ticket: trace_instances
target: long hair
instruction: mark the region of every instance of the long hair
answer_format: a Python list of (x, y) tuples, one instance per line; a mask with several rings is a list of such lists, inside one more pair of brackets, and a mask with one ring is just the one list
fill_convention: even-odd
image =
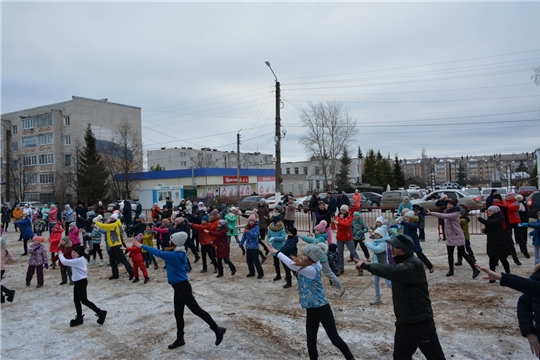
[(307, 256), (304, 257), (307, 258), (303, 261), (300, 260), (300, 258), (294, 256), (290, 256), (293, 261), (293, 265), (300, 266), (300, 268), (296, 273), (298, 276), (298, 272), (303, 269), (310, 265), (314, 264), (314, 262)]

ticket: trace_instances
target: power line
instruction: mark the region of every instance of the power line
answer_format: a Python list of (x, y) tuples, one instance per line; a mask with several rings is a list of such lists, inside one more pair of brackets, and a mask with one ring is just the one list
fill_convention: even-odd
[[(415, 103), (427, 103), (450, 102), (459, 102), (476, 101), (491, 100), (512, 99), (517, 98), (540, 97), (540, 95), (523, 95), (519, 96), (507, 96), (503, 97), (481, 98), (460, 99), (440, 100), (418, 100), (396, 101), (339, 101), (342, 103), (355, 103), (364, 104), (373, 103), (375, 104), (380, 103), (384, 104)], [(312, 102), (309, 100), (296, 100), (294, 101), (307, 102)]]

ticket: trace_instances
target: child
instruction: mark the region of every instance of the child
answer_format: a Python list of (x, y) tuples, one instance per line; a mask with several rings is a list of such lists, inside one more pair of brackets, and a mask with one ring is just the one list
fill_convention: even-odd
[(328, 257), (328, 264), (333, 273), (338, 277), (340, 276), (339, 265), (339, 255), (337, 249), (337, 244), (333, 243), (328, 246), (327, 259)]
[(49, 250), (51, 254), (52, 268), (52, 269), (56, 269), (56, 260), (54, 260), (55, 256), (58, 251), (60, 243), (64, 230), (60, 222), (57, 222), (52, 228), (50, 232), (50, 236), (49, 240), (50, 244), (50, 248)]
[[(147, 225), (143, 235), (143, 239), (142, 243), (147, 246), (154, 247), (153, 241), (154, 237), (157, 233), (157, 232), (152, 229), (152, 225), (148, 224)], [(145, 260), (145, 265), (147, 268), (149, 267), (151, 262), (155, 263), (154, 264), (154, 270), (156, 270), (160, 267), (158, 267), (157, 262), (154, 256), (150, 253), (143, 249), (142, 253)]]
[[(135, 283), (139, 281), (139, 267), (143, 273), (144, 279), (144, 285), (149, 281), (148, 273), (144, 263), (142, 252), (140, 248), (133, 245), (125, 249), (128, 251), (133, 264), (133, 270), (135, 277), (132, 282)], [(138, 234), (134, 239), (138, 242), (142, 242), (143, 236), (142, 234)]]
[[(345, 288), (339, 280), (336, 275), (329, 266), (329, 261), (326, 253), (320, 261), (322, 267), (322, 271), (325, 276), (330, 280), (331, 285), (338, 289), (340, 298), (345, 292)], [(305, 236), (301, 236), (302, 240), (309, 244), (313, 244), (324, 243), (327, 241), (326, 229), (327, 223), (324, 219), (320, 223), (315, 226), (314, 230), (315, 236), (313, 237)], [(337, 250), (337, 244), (336, 247)]]
[(335, 322), (331, 308), (324, 291), (321, 276), (321, 265), (319, 261), (323, 258), (326, 250), (326, 244), (308, 244), (301, 249), (301, 254), (299, 258), (293, 257), (292, 261), (284, 254), (278, 251), (271, 246), (269, 248), (270, 252), (277, 255), (281, 261), (297, 274), (298, 278), (298, 289), (302, 308), (306, 309), (307, 314), (306, 321), (307, 346), (310, 359), (318, 359), (317, 342), (317, 335), (319, 324), (322, 324), (327, 334), (331, 341), (342, 353), (346, 359), (355, 359), (347, 345), (339, 335), (335, 326)]
[(398, 222), (403, 228), (403, 234), (408, 236), (413, 240), (414, 246), (414, 251), (419, 259), (420, 259), (429, 270), (430, 274), (434, 272), (434, 267), (427, 257), (423, 254), (422, 249), (420, 245), (419, 238), (417, 233), (418, 225), (418, 218), (413, 211), (408, 211), (403, 218), (403, 220)]
[[(522, 336), (527, 337), (530, 346), (533, 353), (536, 357), (540, 357), (540, 348), (539, 344), (540, 340), (540, 297), (524, 294), (519, 297), (517, 308), (517, 315), (519, 323), (519, 326)], [(534, 268), (534, 273), (528, 278), (532, 280), (540, 281), (540, 264), (536, 264)]]
[(215, 345), (217, 346), (222, 342), (226, 329), (218, 326), (210, 315), (200, 307), (193, 295), (192, 288), (188, 280), (187, 272), (188, 268), (184, 244), (188, 237), (185, 232), (178, 232), (171, 235), (171, 240), (174, 246), (174, 251), (161, 251), (145, 245), (141, 245), (138, 241), (134, 241), (134, 246), (141, 248), (166, 261), (167, 276), (168, 282), (174, 288), (174, 313), (177, 325), (177, 339), (167, 347), (173, 349), (185, 345), (184, 334), (184, 308), (187, 306), (190, 311), (205, 321), (215, 333), (216, 337)]
[(231, 275), (235, 275), (236, 271), (236, 268), (229, 258), (230, 251), (229, 244), (227, 236), (228, 228), (228, 221), (224, 219), (218, 220), (218, 225), (215, 231), (210, 231), (205, 228), (204, 232), (208, 233), (216, 238), (216, 253), (218, 268), (218, 273), (217, 278), (223, 277), (223, 262), (225, 262), (229, 267), (231, 271)]
[(70, 327), (74, 327), (83, 324), (82, 304), (93, 310), (98, 318), (97, 323), (101, 325), (103, 324), (107, 315), (107, 311), (99, 309), (94, 303), (88, 300), (87, 295), (87, 287), (88, 283), (87, 278), (87, 261), (89, 257), (85, 252), (85, 248), (79, 245), (72, 248), (72, 259), (68, 259), (63, 255), (62, 250), (59, 250), (59, 260), (66, 266), (73, 268), (74, 296), (74, 301), (77, 313), (76, 318), (70, 321)]
[[(358, 244), (360, 244), (362, 250), (368, 262), (371, 262), (372, 260), (366, 247), (363, 242), (365, 238), (365, 234), (369, 229), (365, 224), (359, 212), (354, 212), (352, 225), (353, 231), (353, 237), (355, 249), (356, 249)], [(351, 256), (349, 262), (354, 261), (352, 255)]]
[[(285, 243), (280, 250), (280, 252), (288, 257), (297, 256), (298, 252), (297, 246), (298, 242), (297, 229), (292, 226), (286, 230), (287, 234), (287, 239)], [(289, 267), (287, 265), (285, 268), (285, 273), (286, 283), (282, 288), (292, 288), (292, 275)]]
[(414, 211), (416, 215), (419, 219), (418, 224), (418, 231), (419, 241), (421, 242), (425, 242), (425, 211), (423, 207), (415, 207)]
[[(280, 250), (283, 246), (285, 242), (287, 236), (284, 224), (280, 216), (275, 215), (271, 219), (271, 223), (268, 229), (268, 243), (272, 245), (275, 249)], [(280, 267), (282, 263), (279, 258), (272, 254), (275, 271), (276, 275), (273, 281), (277, 281), (281, 280), (281, 274)], [(284, 269), (287, 270), (289, 269), (283, 264)]]
[(264, 272), (262, 268), (261, 264), (259, 260), (259, 229), (257, 219), (254, 214), (250, 214), (248, 218), (248, 224), (245, 226), (244, 233), (240, 242), (239, 246), (243, 247), (245, 243), (246, 253), (246, 261), (248, 266), (249, 272), (247, 277), (255, 277), (255, 269), (257, 269), (258, 277), (256, 278), (260, 279), (264, 277)]
[[(474, 262), (476, 262), (473, 251), (470, 245), (470, 236), (468, 228), (468, 223), (470, 222), (470, 218), (466, 215), (464, 209), (462, 209), (460, 213), (460, 225), (465, 237), (465, 251)], [(457, 266), (461, 266), (462, 264), (462, 258), (463, 257), (458, 254), (458, 259), (456, 263), (454, 264)]]
[(210, 230), (209, 218), (207, 215), (203, 215), (201, 220), (201, 224), (191, 224), (193, 229), (199, 230), (199, 240), (201, 248), (201, 254), (203, 267), (200, 272), (203, 273), (207, 272), (207, 255), (210, 260), (214, 266), (214, 273), (218, 273), (217, 266), (217, 262), (215, 258), (215, 250), (213, 244), (214, 239), (208, 232), (204, 232), (204, 230)]
[[(92, 248), (91, 253), (90, 253), (93, 257), (92, 263), (89, 265), (96, 265), (96, 254), (99, 254), (100, 262), (100, 266), (104, 266), (104, 262), (102, 253), (101, 248), (102, 234), (106, 233), (105, 231), (93, 226), (91, 232), (86, 232), (86, 236), (91, 240), (91, 244)], [(101, 220), (101, 214), (92, 219), (93, 224)]]
[[(39, 216), (35, 219), (35, 220), (33, 224), (34, 228), (34, 233), (39, 236), (41, 236), (44, 231), (46, 230), (47, 226), (47, 225), (43, 219)], [(37, 213), (37, 212), (38, 211), (34, 212)]]
[[(72, 248), (72, 244), (70, 238), (65, 236), (60, 240), (60, 245), (58, 250), (59, 254), (61, 251), (66, 259), (71, 259)], [(71, 285), (73, 284), (72, 279), (72, 272), (71, 267), (64, 265), (60, 260), (59, 263), (61, 272), (61, 276), (62, 282), (58, 285), (63, 285), (67, 283), (68, 277), (69, 274), (69, 281)], [(53, 258), (53, 262), (59, 261), (59, 256), (57, 255)]]
[(68, 235), (72, 243), (73, 248), (74, 247), (81, 244), (81, 241), (79, 235), (79, 230), (75, 222), (70, 222), (69, 224), (68, 231)]
[[(0, 280), (2, 279), (5, 272), (5, 265), (13, 263), (15, 260), (13, 254), (6, 249), (6, 238), (2, 236), (0, 239)], [(2, 283), (1, 288), (1, 303), (5, 303), (5, 299), (6, 300), (12, 303), (15, 295), (15, 290), (11, 290), (6, 287)]]
[[(383, 227), (378, 227), (374, 232), (374, 240), (371, 242), (364, 240), (364, 242), (367, 248), (374, 252), (374, 263), (388, 264), (387, 251), (388, 246), (387, 242), (390, 238), (387, 232)], [(382, 304), (382, 301), (380, 293), (380, 277), (375, 275), (374, 280), (375, 296), (374, 300), (370, 302), (370, 305), (375, 305)], [(390, 280), (384, 279), (388, 287), (391, 288), (392, 284)]]
[[(236, 242), (238, 245), (240, 241), (238, 236), (239, 234), (237, 226), (236, 228), (238, 216), (238, 211), (236, 207), (231, 207), (228, 212), (225, 216), (225, 220), (227, 220), (228, 224), (228, 234), (227, 232), (229, 247), (230, 245), (231, 237), (235, 237)], [(241, 247), (242, 253), (242, 255), (245, 255), (245, 249)]]
[(48, 268), (48, 263), (46, 251), (45, 247), (42, 244), (46, 239), (40, 236), (35, 236), (33, 239), (33, 243), (28, 250), (30, 256), (29, 259), (29, 264), (26, 277), (26, 286), (30, 286), (31, 281), (33, 277), (35, 271), (37, 270), (37, 281), (38, 283), (37, 288), (41, 288), (44, 284), (43, 267)]

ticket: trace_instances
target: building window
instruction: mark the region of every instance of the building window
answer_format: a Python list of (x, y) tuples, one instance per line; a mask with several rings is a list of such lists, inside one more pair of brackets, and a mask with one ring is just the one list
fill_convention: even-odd
[(15, 125), (13, 126), (12, 127), (12, 134), (17, 134), (17, 130), (18, 130), (16, 125)]
[(37, 126), (40, 127), (52, 126), (52, 114), (46, 114), (39, 116), (37, 119)]
[(319, 189), (320, 187), (320, 180), (316, 180), (316, 189)]
[(73, 178), (71, 173), (66, 173), (65, 177), (65, 181), (68, 183), (71, 183)]
[(181, 152), (179, 153), (180, 157), (186, 157), (186, 152)]
[(298, 174), (297, 175), (299, 174), (299, 169), (300, 168), (296, 167), (294, 169), (294, 174)]
[(308, 175), (308, 167), (304, 167), (303, 170), (304, 168), (304, 175)]
[(18, 143), (16, 142), (14, 142), (11, 144), (12, 148), (12, 152), (17, 152), (18, 150)]
[(315, 167), (315, 175), (319, 175), (319, 171), (320, 171), (319, 167)]
[(46, 134), (44, 135), (39, 135), (38, 137), (38, 141), (39, 145), (43, 145), (52, 144), (53, 142), (53, 134)]
[(31, 129), (35, 127), (36, 123), (36, 119), (34, 118), (28, 118), (22, 120), (22, 128), (25, 129)]
[(286, 174), (290, 174), (290, 168), (286, 168)]
[(36, 155), (32, 155), (30, 156), (25, 156), (23, 159), (23, 164), (26, 166), (36, 165), (37, 163), (37, 157)]
[(180, 161), (180, 166), (187, 166), (187, 162), (185, 161)]
[(30, 137), (23, 137), (22, 140), (22, 147), (24, 148), (35, 147), (36, 145), (36, 137), (34, 136)]
[(65, 145), (69, 145), (71, 144), (71, 140), (69, 135), (65, 135), (67, 136), (64, 136), (64, 140), (66, 141), (64, 141)]
[(303, 192), (303, 184), (299, 184), (298, 186), (298, 190), (301, 195)]
[(54, 182), (54, 174), (40, 174), (39, 179), (40, 177), (40, 184), (50, 184)]
[(37, 184), (37, 174), (24, 174), (25, 184), (29, 184), (27, 185), (33, 184)]
[(70, 126), (70, 117), (68, 116), (64, 116), (63, 119), (64, 126)]
[(70, 166), (71, 164), (71, 155), (67, 154), (69, 155), (65, 155), (64, 158), (64, 162), (65, 166)]
[(42, 154), (40, 155), (39, 156), (39, 163), (40, 165), (49, 164), (53, 164), (54, 160), (54, 155), (52, 154)]
[(26, 193), (24, 197), (24, 201), (39, 201), (39, 193)]

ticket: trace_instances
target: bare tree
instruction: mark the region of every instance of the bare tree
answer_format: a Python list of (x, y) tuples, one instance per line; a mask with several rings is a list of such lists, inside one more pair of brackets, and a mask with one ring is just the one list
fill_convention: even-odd
[(534, 75), (530, 78), (536, 83), (536, 85), (540, 86), (540, 67), (536, 67), (534, 71), (535, 71)]
[(191, 162), (194, 168), (207, 168), (214, 167), (215, 165), (215, 161), (210, 157), (205, 156), (205, 152), (199, 151), (196, 157), (190, 157)]
[(33, 155), (13, 154), (12, 160), (11, 173), (8, 175), (11, 177), (12, 189), (14, 196), (17, 201), (24, 201), (27, 192), (31, 191), (34, 184), (37, 184), (37, 175), (36, 171), (37, 163), (36, 159), (38, 155)]
[(300, 119), (307, 130), (307, 133), (301, 137), (300, 141), (304, 146), (309, 157), (319, 162), (326, 184), (329, 177), (335, 180), (337, 167), (339, 164), (338, 159), (347, 144), (353, 140), (358, 133), (356, 126), (357, 122), (351, 116), (347, 110), (342, 107), (341, 103), (334, 101), (328, 101), (325, 103), (308, 103), (309, 109), (301, 109)]

